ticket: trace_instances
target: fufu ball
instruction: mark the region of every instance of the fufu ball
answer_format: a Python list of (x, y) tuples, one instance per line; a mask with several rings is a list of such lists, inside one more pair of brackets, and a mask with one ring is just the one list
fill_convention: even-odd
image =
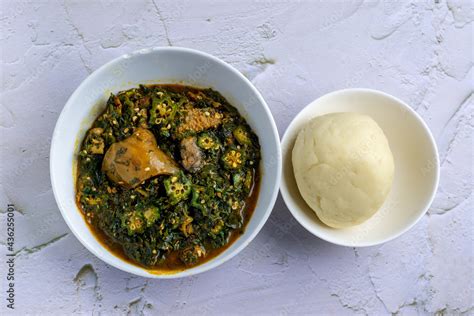
[(360, 224), (374, 215), (384, 202), (391, 188), (394, 174), (394, 160), (387, 139), (382, 130), (374, 120), (369, 116), (356, 113), (334, 113), (316, 117), (307, 123), (299, 132), (292, 153), (292, 160), (294, 172), (298, 188), (303, 198), (323, 223), (334, 228), (344, 228)]

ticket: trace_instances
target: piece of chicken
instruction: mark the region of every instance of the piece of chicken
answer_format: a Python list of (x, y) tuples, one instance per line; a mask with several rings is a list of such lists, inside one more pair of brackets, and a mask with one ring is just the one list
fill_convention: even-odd
[(196, 137), (187, 137), (181, 141), (180, 146), (180, 152), (182, 160), (181, 164), (182, 164), (185, 169), (191, 172), (197, 171), (202, 167), (203, 163), (203, 155), (201, 149), (197, 145), (196, 141)]
[(109, 178), (116, 183), (128, 188), (132, 188), (137, 186), (144, 181), (157, 175), (164, 174), (174, 174), (178, 172), (179, 168), (172, 158), (168, 157), (163, 151), (158, 148), (155, 137), (149, 130), (142, 128), (137, 128), (131, 136), (119, 142), (112, 144), (105, 154), (102, 164), (102, 171), (106, 173)]

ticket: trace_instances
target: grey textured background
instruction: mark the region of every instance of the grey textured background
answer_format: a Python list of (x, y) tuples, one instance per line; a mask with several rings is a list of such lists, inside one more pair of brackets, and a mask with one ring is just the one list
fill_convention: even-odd
[[(16, 314), (167, 314), (354, 314), (473, 314), (473, 163), (473, 1), (461, 0), (378, 1), (261, 0), (252, 2), (196, 1), (34, 1), (18, 2), (2, 0), (0, 12), (1, 62), (0, 138), (1, 168), (0, 204), (2, 221), (0, 254), (3, 262), (5, 251), (5, 209), (8, 202), (16, 204)], [(295, 222), (280, 197), (269, 220), (257, 238), (238, 256), (215, 270), (190, 278), (164, 281), (143, 279), (120, 271), (105, 264), (88, 252), (73, 236), (62, 219), (51, 191), (48, 162), (50, 139), (57, 118), (68, 97), (85, 77), (110, 59), (137, 49), (169, 45), (196, 48), (215, 55), (233, 65), (252, 80), (269, 104), (281, 134), (298, 111), (317, 97), (334, 90), (349, 87), (364, 87), (380, 89), (405, 100), (425, 119), (435, 136), (441, 156), (441, 182), (436, 198), (427, 215), (407, 234), (382, 246), (358, 249), (335, 246), (315, 238)], [(5, 265), (0, 265), (1, 290), (0, 313), (5, 313)]]

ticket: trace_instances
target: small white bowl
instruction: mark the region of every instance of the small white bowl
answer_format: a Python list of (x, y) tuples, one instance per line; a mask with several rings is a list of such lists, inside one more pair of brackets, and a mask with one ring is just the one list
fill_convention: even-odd
[[(185, 48), (154, 48), (141, 50), (118, 58), (101, 67), (84, 80), (68, 100), (57, 122), (52, 139), (50, 158), (50, 169), (53, 192), (63, 217), (73, 233), (88, 250), (107, 263), (122, 270), (141, 276), (156, 278), (174, 278), (188, 276), (209, 270), (225, 262), (245, 248), (261, 229), (272, 211), (278, 192), (281, 175), (281, 152), (278, 132), (269, 108), (256, 88), (239, 72), (231, 66), (217, 58), (205, 53)], [(93, 236), (75, 202), (75, 169), (78, 149), (85, 133), (99, 114), (105, 107), (105, 103), (110, 93), (135, 87), (141, 83), (178, 83), (201, 87), (210, 87), (220, 92), (230, 103), (236, 107), (258, 136), (260, 141), (262, 157), (261, 172), (261, 188), (255, 210), (243, 234), (228, 248), (218, 256), (203, 264), (183, 271), (157, 274), (124, 261), (111, 253)]]
[[(439, 164), (437, 148), (433, 136), (421, 117), (404, 102), (383, 92), (367, 89), (347, 89), (333, 92), (323, 96), (309, 104), (295, 117), (288, 127), (282, 139), (283, 169), (281, 191), (284, 201), (297, 221), (310, 232), (320, 238), (332, 243), (345, 246), (359, 247), (377, 245), (393, 239), (408, 231), (427, 211), (435, 195), (439, 180)], [(374, 216), (362, 224), (347, 229), (336, 229), (328, 227), (320, 221), (315, 213), (306, 203), (300, 194), (294, 177), (292, 161), (292, 151), (297, 134), (305, 124), (314, 117), (335, 112), (355, 112), (369, 115), (377, 122), (384, 132), (387, 138), (394, 157), (395, 169), (394, 179), (392, 188), (386, 201)]]

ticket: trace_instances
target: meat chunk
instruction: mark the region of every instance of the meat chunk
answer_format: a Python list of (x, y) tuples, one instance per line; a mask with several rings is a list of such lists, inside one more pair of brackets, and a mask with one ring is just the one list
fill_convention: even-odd
[(130, 188), (136, 187), (143, 181), (160, 174), (174, 174), (179, 171), (179, 167), (173, 159), (169, 157), (161, 150), (157, 146), (156, 140), (153, 134), (149, 130), (142, 128), (137, 128), (135, 132), (129, 137), (119, 142), (112, 144), (105, 154), (102, 164), (102, 169), (111, 180), (125, 187)]
[(197, 133), (207, 129), (212, 128), (219, 126), (222, 122), (222, 114), (216, 110), (212, 108), (192, 108), (187, 111), (182, 122), (177, 128), (177, 132), (181, 134), (189, 131)]
[(202, 167), (203, 163), (203, 155), (201, 149), (197, 145), (196, 141), (196, 137), (187, 137), (181, 141), (181, 149), (180, 151), (182, 160), (182, 164), (185, 169), (191, 172), (196, 172)]

